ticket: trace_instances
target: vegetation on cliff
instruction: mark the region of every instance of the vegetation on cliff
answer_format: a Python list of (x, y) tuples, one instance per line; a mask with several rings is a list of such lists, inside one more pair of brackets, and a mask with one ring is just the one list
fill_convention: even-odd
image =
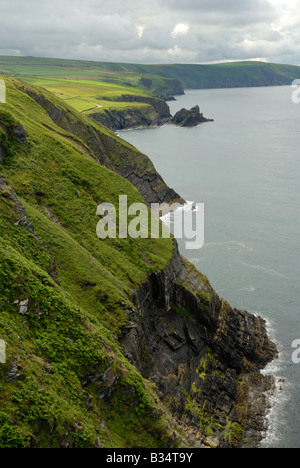
[[(119, 194), (126, 194), (130, 203), (143, 201), (137, 190), (128, 182), (91, 158), (83, 142), (64, 131), (51, 120), (46, 111), (24, 92), (24, 85), (9, 79), (7, 83), (8, 104), (0, 108), (1, 148), (6, 149), (1, 167), (0, 200), (0, 239), (1, 339), (7, 343), (7, 363), (0, 366), (1, 416), (7, 428), (0, 433), (0, 446), (94, 446), (99, 438), (106, 446), (149, 445), (157, 446), (168, 437), (166, 418), (157, 414), (151, 423), (156, 405), (141, 376), (121, 354), (118, 341), (122, 328), (126, 323), (128, 312), (133, 306), (130, 300), (132, 292), (148, 274), (167, 265), (175, 248), (170, 240), (129, 239), (101, 242), (96, 235), (96, 206), (103, 201), (117, 204)], [(14, 135), (14, 128), (21, 124), (27, 133), (26, 141), (20, 141)], [(108, 380), (115, 391), (112, 401), (106, 404)], [(117, 149), (120, 142), (115, 139)], [(119, 424), (114, 423), (118, 416)]]
[[(238, 445), (241, 433), (254, 418), (248, 411), (247, 392), (241, 390), (242, 375), (260, 378), (259, 370), (276, 355), (276, 349), (267, 338), (263, 322), (234, 311), (216, 295), (205, 277), (180, 256), (172, 239), (98, 239), (96, 235), (96, 207), (105, 201), (117, 207), (119, 194), (127, 195), (129, 202), (176, 201), (181, 198), (166, 186), (149, 159), (104, 127), (73, 109), (49, 92), (11, 78), (6, 79), (8, 103), (0, 106), (0, 339), (6, 342), (7, 358), (5, 364), (0, 364), (0, 447), (157, 447), (196, 446), (212, 433), (219, 436), (222, 445)], [(145, 339), (135, 350), (125, 343), (131, 333), (140, 328)], [(212, 399), (205, 389), (211, 385), (211, 377), (223, 379), (223, 373), (231, 381), (229, 386), (222, 381)], [(164, 382), (173, 382), (175, 391), (173, 401)], [(165, 356), (172, 365), (172, 372), (160, 364)], [(155, 316), (157, 330), (154, 334), (150, 326)], [(220, 401), (226, 402), (226, 409), (218, 408)], [(186, 352), (191, 360), (184, 360)], [(237, 404), (242, 410), (234, 411)]]
[(175, 95), (184, 94), (184, 89), (221, 88), (288, 85), (300, 76), (300, 67), (258, 62), (241, 62), (206, 65), (191, 65), (185, 64), (163, 65), (144, 65), (82, 61), (27, 57), (11, 57), (1, 56), (0, 61), (0, 73), (10, 76), (22, 78), (28, 82), (42, 87), (57, 95), (80, 113), (91, 116), (112, 130), (134, 127), (156, 125), (171, 117), (168, 106), (165, 102)]
[(121, 69), (113, 64), (105, 64), (94, 62), (35, 58), (31, 57), (0, 57), (0, 72), (10, 76), (20, 77), (30, 83), (41, 86), (55, 94), (83, 114), (93, 116), (99, 122), (112, 129), (126, 128), (136, 126), (146, 126), (159, 124), (162, 119), (170, 117), (169, 109), (165, 101), (171, 95), (184, 93), (181, 83), (176, 79), (157, 76), (137, 71)]

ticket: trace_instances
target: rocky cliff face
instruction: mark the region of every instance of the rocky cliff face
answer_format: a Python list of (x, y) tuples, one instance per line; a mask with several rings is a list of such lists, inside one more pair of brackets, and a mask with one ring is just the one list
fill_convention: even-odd
[(117, 109), (104, 109), (94, 113), (90, 114), (90, 117), (94, 119), (97, 122), (112, 130), (121, 130), (133, 128), (156, 126), (161, 125), (161, 119), (158, 113), (154, 111), (154, 109), (150, 107), (142, 110), (138, 108), (134, 109), (119, 110)]
[(268, 405), (264, 392), (271, 389), (274, 384), (272, 377), (263, 377), (260, 371), (277, 356), (276, 346), (268, 339), (265, 321), (248, 313), (232, 309), (228, 303), (218, 297), (204, 276), (200, 273), (180, 255), (176, 247), (173, 258), (167, 269), (151, 276), (132, 297), (138, 311), (131, 316), (131, 324), (124, 329), (124, 336), (121, 342), (126, 355), (142, 374), (157, 385), (161, 400), (176, 416), (196, 445), (205, 443), (210, 435), (214, 435), (213, 439), (217, 446), (227, 447), (236, 446), (255, 446), (261, 438), (261, 433), (265, 428), (265, 418)]
[[(75, 142), (79, 138), (86, 146), (82, 145), (82, 149), (88, 152), (89, 156), (97, 161), (102, 165), (122, 176), (134, 185), (148, 204), (155, 203), (184, 203), (184, 200), (171, 188), (167, 186), (161, 176), (157, 172), (149, 158), (138, 151), (134, 147), (127, 145), (120, 139), (106, 131), (101, 132), (101, 128), (90, 124), (76, 117), (76, 113), (71, 113), (65, 109), (58, 103), (56, 104), (52, 95), (49, 99), (46, 92), (38, 92), (36, 88), (31, 88), (28, 84), (22, 90), (38, 103), (47, 112), (50, 117), (59, 127), (68, 132), (75, 137), (72, 141)], [(164, 106), (161, 112), (168, 112)]]
[[(272, 378), (263, 377), (260, 372), (276, 355), (276, 348), (268, 339), (264, 321), (245, 312), (234, 310), (214, 292), (207, 280), (190, 264), (180, 256), (176, 247), (172, 261), (166, 270), (152, 275), (133, 295), (132, 300), (136, 307), (136, 312), (131, 315), (129, 324), (124, 329), (124, 335), (121, 342), (126, 356), (146, 378), (153, 380), (158, 387), (161, 400), (183, 424), (183, 431), (186, 436), (190, 435), (191, 443), (203, 443), (209, 433), (217, 434), (220, 446), (239, 446), (248, 438), (254, 446), (261, 437), (261, 433), (264, 428), (267, 405), (265, 391), (272, 388), (273, 382)], [(31, 96), (47, 111), (53, 121), (62, 128), (78, 136), (89, 145), (99, 162), (125, 177), (137, 188), (148, 203), (180, 201), (180, 197), (166, 186), (154, 169), (146, 171), (144, 163), (140, 166), (136, 163), (132, 152), (106, 134), (100, 134), (93, 129), (89, 129), (43, 96), (30, 91)], [(116, 147), (120, 159), (115, 160)], [(198, 107), (196, 114), (201, 115)]]
[(145, 127), (161, 125), (163, 121), (169, 119), (171, 116), (169, 107), (163, 99), (136, 95), (122, 95), (118, 100), (119, 102), (126, 103), (135, 103), (144, 104), (148, 105), (140, 109), (140, 107), (124, 109), (103, 109), (90, 115), (93, 119), (112, 130), (118, 130), (139, 127)]
[(111, 242), (99, 241), (95, 234), (95, 215), (97, 204), (104, 199), (113, 203), (122, 192), (138, 203), (143, 201), (136, 189), (123, 178), (106, 169), (104, 165), (119, 173), (138, 188), (148, 202), (174, 200), (176, 194), (163, 183), (148, 159), (104, 129), (92, 124), (38, 90), (22, 88), (16, 83), (9, 86), (12, 113), (0, 112), (0, 147), (2, 156), (0, 186), (0, 278), (1, 338), (8, 342), (7, 364), (0, 368), (1, 407), (0, 418), (0, 447), (120, 447), (221, 447), (256, 446), (264, 429), (267, 404), (265, 392), (273, 388), (273, 379), (262, 375), (260, 371), (277, 355), (276, 347), (268, 339), (265, 322), (260, 318), (234, 309), (216, 294), (206, 278), (191, 264), (179, 254), (177, 244), (169, 239), (118, 239)]
[(195, 105), (191, 110), (183, 109), (176, 113), (174, 117), (171, 119), (171, 123), (173, 123), (178, 126), (183, 127), (193, 127), (198, 125), (201, 123), (214, 121), (212, 119), (208, 119), (204, 117), (203, 113), (200, 112), (200, 109), (198, 105)]

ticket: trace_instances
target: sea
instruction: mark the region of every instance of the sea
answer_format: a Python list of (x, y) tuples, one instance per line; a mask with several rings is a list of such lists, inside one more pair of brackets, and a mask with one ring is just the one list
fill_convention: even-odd
[(274, 87), (203, 90), (190, 90), (169, 103), (172, 115), (183, 107), (189, 109), (198, 104), (205, 117), (215, 120), (192, 128), (182, 128), (172, 125), (164, 125), (160, 127), (116, 132), (123, 138), (149, 156), (167, 184), (189, 202), (185, 209), (190, 209), (191, 202), (205, 204), (205, 235), (204, 246), (197, 250), (188, 250), (183, 239), (179, 239), (180, 252), (208, 277), (215, 290), (234, 307), (251, 312), (266, 319), (270, 336), (279, 348), (280, 356), (264, 372), (276, 376), (277, 390), (270, 398), (272, 408), (269, 414), (269, 428), (261, 445), (262, 448), (300, 448), (300, 366), (292, 357), (295, 352), (295, 340), (300, 340), (300, 106), (295, 99), (295, 89), (290, 86)]

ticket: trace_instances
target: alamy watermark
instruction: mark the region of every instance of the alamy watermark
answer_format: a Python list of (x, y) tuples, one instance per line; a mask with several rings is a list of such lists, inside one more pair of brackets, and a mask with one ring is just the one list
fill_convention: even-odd
[(295, 364), (300, 364), (300, 339), (295, 339), (292, 344), (292, 348), (296, 350), (292, 353), (292, 362)]
[(6, 85), (4, 81), (2, 80), (0, 80), (0, 104), (5, 104), (6, 102)]
[(5, 364), (6, 362), (6, 343), (2, 340), (0, 340), (0, 364)]
[(291, 99), (294, 104), (300, 104), (300, 79), (295, 79), (292, 84), (292, 88), (294, 88)]
[(128, 206), (128, 200), (126, 195), (120, 195), (118, 207), (108, 203), (100, 204), (97, 208), (96, 214), (101, 218), (96, 227), (97, 236), (101, 239), (112, 238), (124, 239), (129, 237), (133, 239), (142, 238), (150, 238), (154, 239), (163, 238), (170, 238), (172, 233), (176, 239), (185, 239), (185, 248), (188, 250), (195, 250), (203, 248), (204, 242), (204, 203), (197, 203), (183, 206), (177, 203), (170, 205), (165, 203), (161, 204), (155, 203), (151, 204), (151, 212), (144, 203), (135, 203)]

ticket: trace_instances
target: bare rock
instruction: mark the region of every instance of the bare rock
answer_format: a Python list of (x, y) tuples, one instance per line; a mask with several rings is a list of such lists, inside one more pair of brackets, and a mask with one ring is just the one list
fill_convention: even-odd
[(220, 440), (216, 437), (212, 436), (210, 436), (206, 438), (205, 443), (207, 446), (213, 449), (215, 449), (219, 448), (220, 444)]
[(183, 109), (176, 113), (174, 117), (171, 120), (171, 122), (178, 126), (183, 127), (193, 127), (199, 125), (200, 123), (213, 121), (213, 120), (205, 118), (201, 112), (200, 113), (200, 109), (198, 105), (195, 105), (191, 110)]
[(15, 356), (14, 356), (12, 365), (10, 369), (7, 374), (8, 377), (6, 381), (8, 383), (18, 380), (21, 374), (19, 373), (18, 364), (18, 358)]

